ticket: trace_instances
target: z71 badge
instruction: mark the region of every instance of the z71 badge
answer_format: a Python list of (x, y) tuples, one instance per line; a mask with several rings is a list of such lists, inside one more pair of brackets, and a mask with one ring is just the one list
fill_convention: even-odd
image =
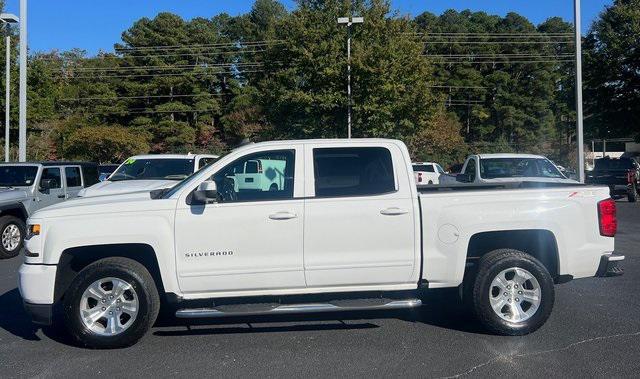
[(212, 257), (227, 256), (231, 256), (235, 253), (232, 251), (216, 251), (214, 252), (207, 252), (189, 253), (185, 253), (185, 258), (201, 258)]

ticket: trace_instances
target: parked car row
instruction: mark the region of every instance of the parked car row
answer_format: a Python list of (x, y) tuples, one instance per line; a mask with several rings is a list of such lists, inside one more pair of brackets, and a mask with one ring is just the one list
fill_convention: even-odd
[(433, 185), (437, 184), (448, 185), (454, 185), (462, 183), (489, 184), (530, 181), (549, 183), (577, 184), (577, 181), (567, 178), (555, 164), (545, 157), (536, 155), (522, 154), (480, 154), (478, 155), (470, 155), (462, 166), (460, 173), (449, 174), (445, 172), (439, 164), (427, 162), (413, 164), (417, 184), (424, 184)]
[[(458, 185), (462, 183), (493, 184), (529, 181), (549, 183), (559, 183), (576, 184), (575, 173), (555, 164), (544, 156), (521, 154), (480, 154), (468, 156), (463, 165), (456, 165), (455, 173), (446, 173), (439, 164), (430, 162), (421, 162), (413, 163), (415, 179), (418, 185)], [(595, 161), (594, 169), (586, 173), (585, 184), (598, 185), (604, 185), (609, 187), (611, 196), (626, 196), (629, 202), (636, 202), (640, 194), (640, 164), (636, 159), (627, 157), (616, 158), (604, 157)]]

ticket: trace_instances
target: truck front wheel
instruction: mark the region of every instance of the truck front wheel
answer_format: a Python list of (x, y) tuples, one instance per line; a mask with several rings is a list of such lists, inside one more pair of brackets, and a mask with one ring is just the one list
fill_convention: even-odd
[(554, 282), (548, 271), (541, 262), (529, 255), (520, 251), (507, 249), (490, 252), (481, 258), (472, 288), (471, 300), (474, 313), (481, 323), (492, 332), (503, 335), (522, 335), (530, 333), (536, 330), (544, 324), (550, 315), (554, 302)]
[(86, 267), (76, 276), (64, 298), (64, 313), (66, 326), (73, 337), (83, 345), (92, 348), (118, 348), (132, 345), (144, 336), (156, 320), (159, 311), (160, 303), (158, 292), (154, 280), (145, 267), (135, 261), (126, 258), (114, 257), (100, 260)]

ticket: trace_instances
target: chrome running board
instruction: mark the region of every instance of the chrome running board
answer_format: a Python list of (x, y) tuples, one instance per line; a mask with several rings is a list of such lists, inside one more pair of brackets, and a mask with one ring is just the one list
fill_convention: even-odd
[(214, 308), (204, 308), (182, 309), (176, 311), (176, 318), (211, 318), (232, 317), (269, 315), (311, 313), (336, 312), (353, 311), (385, 310), (404, 309), (418, 307), (422, 305), (421, 299), (408, 299), (406, 300), (395, 300), (383, 304), (355, 306), (342, 306), (329, 303), (319, 303), (299, 304), (279, 305), (269, 309), (237, 311), (224, 311)]

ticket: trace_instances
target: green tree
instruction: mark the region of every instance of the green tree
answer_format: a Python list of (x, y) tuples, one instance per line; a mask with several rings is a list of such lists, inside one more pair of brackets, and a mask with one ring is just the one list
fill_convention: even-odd
[(634, 137), (640, 141), (640, 0), (615, 0), (612, 6), (607, 7), (598, 20), (594, 22), (585, 40), (585, 99), (586, 107), (585, 128), (593, 137)]
[(147, 152), (149, 148), (148, 144), (144, 138), (124, 127), (118, 126), (85, 126), (78, 129), (71, 134), (64, 144), (67, 159), (77, 159), (95, 161), (100, 163), (115, 162), (121, 162), (127, 157), (133, 155)]

